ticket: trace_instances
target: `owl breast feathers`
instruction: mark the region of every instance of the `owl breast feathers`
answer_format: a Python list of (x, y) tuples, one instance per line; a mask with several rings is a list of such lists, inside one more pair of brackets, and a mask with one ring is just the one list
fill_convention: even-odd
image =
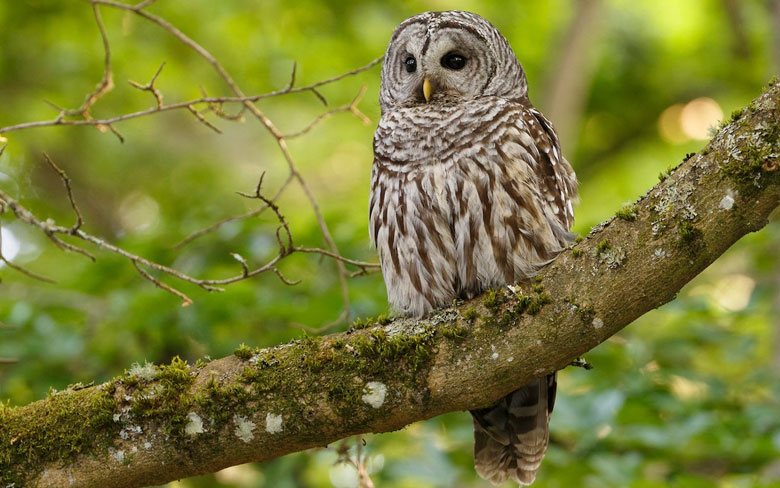
[[(562, 156), (556, 134), (545, 117), (530, 104), (524, 72), (505, 38), (490, 24), (477, 15), (465, 12), (441, 12), (420, 14), (401, 23), (393, 35), (383, 65), (380, 99), (383, 114), (375, 134), (370, 203), (370, 233), (378, 253), (391, 307), (404, 314), (419, 317), (437, 307), (448, 305), (456, 298), (469, 298), (487, 289), (525, 280), (553, 258), (569, 241), (573, 218), (572, 201), (576, 196), (576, 180), (572, 168)], [(508, 478), (524, 483), (532, 481), (548, 443), (547, 422), (554, 401), (555, 378), (554, 374), (518, 389), (494, 406), (473, 412), (477, 437), (476, 464), (479, 473), (497, 484)]]
[(402, 108), (383, 115), (374, 139), (375, 160), (372, 174), (370, 208), (370, 233), (379, 253), (390, 303), (394, 309), (415, 316), (420, 316), (459, 297), (469, 297), (488, 288), (519, 281), (531, 276), (558, 253), (569, 239), (568, 229), (573, 218), (571, 200), (575, 185), (573, 171), (561, 156), (556, 138), (549, 124), (538, 111), (517, 101), (496, 97), (486, 97), (451, 105)]

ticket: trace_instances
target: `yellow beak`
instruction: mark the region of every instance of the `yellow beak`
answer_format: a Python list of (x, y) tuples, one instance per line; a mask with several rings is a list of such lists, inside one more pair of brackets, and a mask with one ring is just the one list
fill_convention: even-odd
[(432, 86), (428, 78), (424, 78), (423, 83), (423, 94), (427, 104), (428, 101), (429, 103), (432, 93)]

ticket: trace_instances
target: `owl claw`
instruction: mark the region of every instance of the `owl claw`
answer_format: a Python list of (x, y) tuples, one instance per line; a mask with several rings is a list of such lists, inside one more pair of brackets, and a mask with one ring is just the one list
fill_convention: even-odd
[(584, 358), (578, 358), (574, 360), (568, 365), (576, 367), (580, 367), (586, 370), (590, 370), (593, 369), (593, 365), (585, 360)]

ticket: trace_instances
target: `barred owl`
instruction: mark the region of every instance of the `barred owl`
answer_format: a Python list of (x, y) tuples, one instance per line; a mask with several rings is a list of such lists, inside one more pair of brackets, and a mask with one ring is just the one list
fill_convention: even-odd
[[(565, 247), (571, 236), (569, 230), (573, 220), (572, 200), (576, 197), (576, 178), (570, 165), (561, 155), (558, 139), (549, 121), (528, 101), (526, 75), (505, 38), (486, 20), (472, 12), (427, 12), (408, 19), (395, 28), (384, 59), (380, 97), (382, 116), (375, 134), (370, 203), (370, 234), (378, 252), (391, 307), (402, 314), (419, 317), (458, 298), (470, 298), (484, 290), (528, 279)], [(548, 444), (548, 424), (557, 386), (554, 373), (519, 388), (492, 407), (472, 411), (475, 433), (475, 466), (478, 473), (495, 484), (511, 479), (523, 485), (533, 482)]]

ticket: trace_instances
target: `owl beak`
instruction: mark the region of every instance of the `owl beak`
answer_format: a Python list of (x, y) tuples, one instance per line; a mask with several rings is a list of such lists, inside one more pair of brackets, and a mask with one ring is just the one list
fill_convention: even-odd
[(430, 101), (433, 90), (432, 85), (428, 78), (424, 78), (422, 87), (423, 89), (423, 94), (426, 101), (426, 103)]

